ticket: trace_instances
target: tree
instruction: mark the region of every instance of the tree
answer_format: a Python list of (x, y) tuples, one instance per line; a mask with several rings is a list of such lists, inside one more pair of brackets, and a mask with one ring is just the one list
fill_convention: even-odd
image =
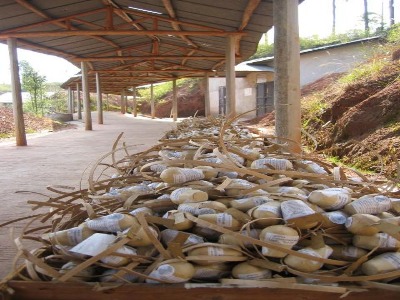
[(336, 0), (332, 0), (332, 12), (333, 16), (332, 29), (332, 35), (335, 35), (336, 33)]
[(390, 22), (390, 26), (394, 25), (395, 21), (394, 23), (394, 0), (390, 0), (389, 3), (389, 12)]
[(369, 33), (370, 30), (369, 25), (369, 21), (368, 4), (368, 0), (364, 0), (364, 17), (363, 15), (364, 22), (365, 32), (368, 33)]
[(20, 65), (22, 69), (22, 88), (30, 94), (30, 100), (32, 112), (37, 115), (41, 114), (42, 116), (44, 113), (44, 90), (45, 86), (44, 85), (46, 81), (46, 77), (41, 75), (36, 71), (33, 68), (27, 61), (21, 61)]

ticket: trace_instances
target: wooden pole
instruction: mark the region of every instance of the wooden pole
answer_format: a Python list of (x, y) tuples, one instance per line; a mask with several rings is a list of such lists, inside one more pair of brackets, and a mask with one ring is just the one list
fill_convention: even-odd
[(109, 95), (107, 92), (106, 97), (106, 105), (108, 111), (109, 109)]
[(173, 82), (173, 97), (172, 108), (173, 120), (176, 121), (177, 121), (178, 115), (178, 107), (177, 92), (176, 79), (174, 79)]
[(24, 120), (23, 111), (23, 105), (21, 92), (21, 88), (19, 74), (18, 58), (17, 51), (17, 43), (15, 37), (7, 39), (9, 53), (10, 65), (11, 80), (11, 84), (13, 103), (13, 114), (15, 126), (16, 146), (27, 146), (27, 141), (26, 137)]
[(275, 84), (274, 93), (275, 115), (275, 123), (276, 135), (279, 137), (287, 138), (295, 142), (290, 144), (290, 149), (298, 154), (301, 150), (301, 116), (300, 93), (300, 56), (298, 19), (298, 0), (287, 0), (285, 1), (274, 1), (273, 6), (274, 15), (275, 39), (274, 43), (275, 45)]
[(122, 90), (121, 93), (121, 114), (125, 114), (126, 113), (126, 109), (125, 94), (125, 90)]
[(81, 62), (82, 82), (83, 102), (84, 111), (85, 115), (85, 130), (92, 130), (92, 120), (91, 115), (90, 100), (90, 96), (88, 83), (87, 64), (86, 62)]
[(102, 98), (101, 85), (99, 73), (96, 72), (96, 80), (97, 98), (97, 104), (98, 120), (98, 124), (103, 124), (103, 107)]
[(80, 89), (79, 82), (76, 83), (77, 93), (77, 110), (78, 120), (81, 120), (82, 118), (82, 106), (80, 94)]
[(72, 91), (70, 86), (69, 85), (67, 92), (67, 101), (68, 113), (71, 113), (72, 111), (72, 103), (71, 105), (72, 99)]
[(137, 107), (136, 92), (136, 87), (132, 87), (133, 93), (133, 113), (134, 117), (137, 117)]
[(390, 19), (389, 23), (391, 27), (392, 26), (395, 24), (394, 9), (394, 0), (390, 0), (389, 3), (389, 15)]
[(151, 118), (154, 119), (155, 117), (155, 109), (154, 96), (154, 92), (153, 85), (152, 83), (150, 88), (151, 96)]
[(227, 116), (232, 117), (236, 116), (236, 111), (235, 78), (235, 39), (232, 35), (227, 37), (226, 54), (226, 87), (227, 109)]
[(210, 115), (210, 98), (209, 81), (209, 75), (207, 72), (205, 75), (205, 117), (209, 117)]
[(71, 114), (74, 114), (75, 108), (75, 103), (74, 105), (75, 101), (75, 94), (73, 89), (71, 87)]

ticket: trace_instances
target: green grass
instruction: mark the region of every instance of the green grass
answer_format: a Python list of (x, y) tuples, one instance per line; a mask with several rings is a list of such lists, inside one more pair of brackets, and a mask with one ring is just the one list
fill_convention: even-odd
[(326, 160), (330, 162), (331, 163), (338, 165), (342, 165), (343, 164), (338, 156), (326, 156)]
[(363, 81), (368, 79), (371, 78), (379, 73), (388, 62), (387, 62), (383, 60), (373, 60), (373, 61), (367, 64), (363, 64), (363, 65), (357, 68), (355, 68), (350, 72), (339, 79), (339, 83), (344, 84), (350, 84), (354, 83), (358, 81)]
[(350, 158), (345, 157), (341, 158), (337, 156), (328, 156), (328, 154), (325, 158), (327, 161), (338, 166), (350, 168), (360, 172), (366, 175), (371, 175), (376, 174), (376, 171), (369, 169), (374, 167), (378, 164), (376, 160), (366, 160), (366, 159), (361, 157), (361, 158), (351, 163), (349, 163)]
[(324, 99), (324, 95), (321, 91), (321, 93), (315, 93), (307, 98), (307, 101), (302, 102), (303, 127), (306, 128), (310, 122), (319, 122), (320, 120), (319, 116), (325, 111), (328, 106)]
[(392, 120), (388, 122), (384, 125), (384, 128), (388, 128), (392, 130), (393, 131), (399, 131), (400, 129), (400, 121), (396, 120)]
[[(174, 82), (170, 81), (158, 85), (154, 85), (153, 88), (154, 99), (156, 103), (161, 102), (164, 100), (165, 96), (173, 90), (173, 83)], [(187, 78), (185, 79), (181, 79), (177, 80), (176, 85), (177, 83), (177, 87), (181, 87), (185, 86), (186, 87), (191, 91), (198, 83), (201, 79), (193, 78)], [(140, 96), (143, 97), (144, 101), (149, 102), (151, 98), (151, 91), (150, 87), (146, 88), (143, 88), (139, 89)]]
[(396, 23), (398, 24), (393, 25), (390, 29), (387, 34), (387, 38), (388, 42), (397, 44), (400, 43), (400, 23)]
[(13, 136), (13, 134), (9, 133), (0, 133), (0, 139), (4, 139), (9, 138)]
[(26, 128), (25, 131), (28, 135), (29, 134), (36, 133), (37, 131), (31, 128)]

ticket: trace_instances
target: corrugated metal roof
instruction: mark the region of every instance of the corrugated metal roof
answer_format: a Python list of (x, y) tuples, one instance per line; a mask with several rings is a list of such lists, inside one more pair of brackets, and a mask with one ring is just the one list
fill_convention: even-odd
[[(305, 49), (300, 51), (300, 55), (315, 52), (321, 51), (325, 51), (330, 49), (344, 47), (351, 45), (357, 44), (361, 44), (374, 42), (378, 42), (383, 39), (382, 38), (381, 36), (372, 36), (374, 37), (369, 37), (342, 43), (331, 44), (308, 49)], [(259, 66), (269, 66), (273, 63), (274, 57), (275, 56), (267, 56), (269, 57), (264, 57), (256, 59), (251, 60), (244, 62), (248, 65)]]
[[(124, 88), (179, 78), (203, 75), (207, 72), (224, 69), (224, 59), (228, 35), (235, 35), (240, 40), (236, 49), (238, 63), (255, 53), (260, 36), (272, 27), (272, 0), (138, 0), (91, 0), (87, 1), (69, 0), (5, 0), (0, 2), (0, 42), (5, 43), (8, 37), (17, 37), (19, 47), (62, 57), (79, 66), (81, 61), (88, 61), (91, 72), (90, 90), (95, 91), (94, 73), (98, 71), (102, 79), (103, 92), (118, 93)], [(63, 85), (66, 87), (78, 79), (72, 78)]]

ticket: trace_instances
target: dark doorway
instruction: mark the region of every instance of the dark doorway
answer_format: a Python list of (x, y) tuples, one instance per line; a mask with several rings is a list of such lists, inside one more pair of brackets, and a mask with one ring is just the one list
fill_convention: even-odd
[(225, 115), (226, 113), (226, 87), (224, 86), (220, 86), (219, 89), (219, 115)]
[(274, 109), (274, 82), (266, 82), (264, 83), (258, 83), (257, 85), (256, 100), (256, 117), (261, 116), (273, 111)]

